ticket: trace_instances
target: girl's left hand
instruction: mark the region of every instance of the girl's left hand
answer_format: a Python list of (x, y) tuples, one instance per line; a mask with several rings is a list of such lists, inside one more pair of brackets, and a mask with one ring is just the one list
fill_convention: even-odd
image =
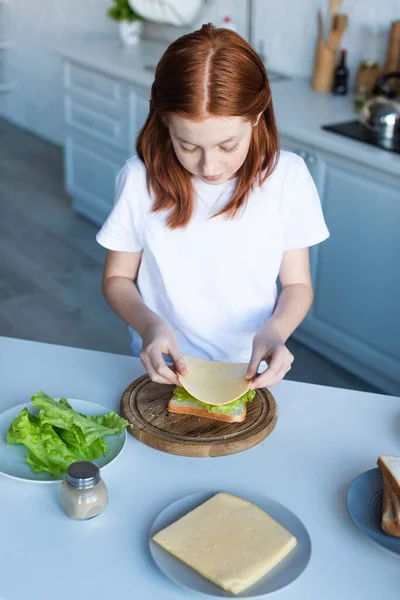
[(258, 331), (254, 338), (253, 343), (252, 357), (250, 361), (246, 378), (250, 380), (256, 376), (260, 364), (263, 359), (268, 363), (268, 369), (263, 373), (256, 377), (252, 383), (251, 389), (254, 389), (273, 386), (279, 383), (290, 369), (295, 358), (288, 349), (278, 332), (272, 326), (267, 323)]

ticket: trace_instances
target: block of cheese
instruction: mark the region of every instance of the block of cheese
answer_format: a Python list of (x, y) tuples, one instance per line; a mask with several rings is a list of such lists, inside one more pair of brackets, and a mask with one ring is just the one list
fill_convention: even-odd
[(297, 542), (296, 538), (264, 511), (247, 500), (225, 493), (219, 493), (152, 537), (155, 542), (206, 578), (225, 590), (237, 594), (254, 584), (277, 564), (293, 549)]

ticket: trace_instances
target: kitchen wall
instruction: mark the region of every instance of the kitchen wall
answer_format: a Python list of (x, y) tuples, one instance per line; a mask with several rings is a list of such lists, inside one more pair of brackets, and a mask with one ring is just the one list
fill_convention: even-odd
[[(291, 75), (309, 77), (312, 71), (317, 30), (317, 12), (319, 7), (328, 7), (328, 0), (255, 0), (254, 45), (258, 51), (260, 43), (263, 43), (268, 67)], [(400, 18), (400, 0), (343, 0), (341, 11), (349, 14), (350, 26), (343, 39), (342, 47), (347, 48), (349, 52), (349, 65), (354, 79), (360, 59), (369, 59), (383, 61), (386, 51), (390, 22)]]
[[(62, 88), (62, 71), (60, 58), (56, 51), (68, 36), (101, 36), (114, 37), (118, 43), (118, 34), (117, 25), (106, 16), (106, 10), (111, 4), (110, 0), (10, 0), (9, 6), (3, 7), (0, 2), (0, 23), (3, 16), (6, 20), (7, 37), (13, 40), (15, 47), (7, 52), (7, 74), (15, 83), (14, 90), (10, 93), (0, 94), (0, 115), (60, 145), (63, 139)], [(238, 14), (241, 28), (245, 23), (245, 0), (214, 0), (207, 9), (203, 19), (220, 22), (224, 13), (224, 7), (231, 7)], [(176, 35), (174, 28), (166, 28), (166, 37)], [(159, 33), (159, 28), (155, 27), (155, 38)]]
[(7, 65), (8, 77), (14, 81), (14, 90), (10, 93), (0, 95), (0, 114), (21, 126), (25, 127), (54, 142), (61, 143), (63, 138), (62, 125), (62, 109), (61, 62), (56, 52), (61, 37), (70, 35), (91, 34), (102, 31), (112, 31), (112, 24), (105, 15), (106, 8), (109, 4), (108, 0), (10, 0), (9, 6), (0, 7), (0, 19), (2, 14), (6, 17), (9, 31), (7, 37), (13, 40), (15, 46), (7, 52)]
[[(81, 35), (114, 37), (117, 42), (117, 26), (106, 17), (106, 9), (110, 4), (109, 0), (11, 0), (8, 7), (0, 7), (0, 23), (3, 15), (8, 13), (7, 26), (7, 36), (13, 40), (16, 46), (7, 53), (7, 69), (15, 84), (14, 91), (0, 95), (0, 115), (57, 143), (63, 142), (62, 108), (62, 79), (61, 62), (56, 50), (64, 38)], [(254, 0), (255, 9), (253, 35), (255, 48), (260, 51), (262, 45), (268, 67), (291, 75), (308, 77), (312, 71), (313, 57), (316, 33), (316, 13), (319, 5), (327, 4), (329, 0)], [(350, 14), (351, 28), (343, 42), (349, 50), (350, 65), (354, 73), (360, 58), (382, 58), (385, 51), (389, 22), (400, 17), (399, 0), (344, 0), (342, 9)], [(225, 14), (229, 13), (242, 35), (246, 35), (246, 0), (212, 0), (197, 21), (196, 26), (207, 20), (219, 24)], [(170, 39), (180, 33), (173, 28), (156, 27), (147, 28), (147, 36)]]

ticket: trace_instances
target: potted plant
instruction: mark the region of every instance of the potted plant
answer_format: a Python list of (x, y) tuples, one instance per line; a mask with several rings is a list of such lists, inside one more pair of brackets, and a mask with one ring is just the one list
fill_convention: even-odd
[(113, 6), (110, 7), (107, 12), (108, 16), (119, 23), (120, 36), (124, 44), (129, 45), (137, 44), (139, 42), (142, 28), (143, 18), (131, 8), (128, 0), (113, 0)]

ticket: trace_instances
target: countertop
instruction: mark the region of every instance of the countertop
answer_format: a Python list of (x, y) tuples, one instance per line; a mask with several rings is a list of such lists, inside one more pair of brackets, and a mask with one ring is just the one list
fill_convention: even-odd
[(322, 129), (322, 125), (329, 125), (356, 119), (358, 115), (354, 112), (352, 96), (336, 97), (331, 94), (317, 93), (312, 90), (308, 81), (292, 79), (291, 80), (278, 82), (272, 84), (273, 101), (280, 134), (304, 144), (312, 145), (316, 151), (319, 149), (359, 163), (371, 170), (377, 170), (399, 178), (400, 186), (400, 154), (387, 151)]
[[(331, 94), (315, 93), (311, 88), (309, 81), (296, 79), (279, 79), (272, 73), (271, 80), (274, 105), (280, 134), (295, 140), (302, 144), (307, 144), (357, 162), (371, 169), (400, 178), (400, 154), (392, 153), (321, 129), (321, 126), (356, 119), (353, 107), (352, 97), (335, 97)], [(125, 47), (116, 39), (92, 36), (85, 38), (79, 37), (66, 39), (59, 44), (58, 51), (62, 56), (83, 65), (144, 88), (150, 88), (154, 77), (154, 68), (165, 50), (166, 46), (160, 43), (144, 41), (137, 46)]]
[(57, 51), (62, 56), (87, 67), (145, 88), (150, 88), (154, 79), (154, 70), (167, 46), (157, 42), (144, 41), (137, 45), (131, 46), (124, 46), (119, 40), (106, 38), (99, 36), (93, 35), (89, 37), (72, 37), (60, 41)]
[[(338, 599), (375, 600), (384, 592), (385, 600), (397, 600), (399, 595), (399, 561), (368, 542), (352, 524), (345, 509), (345, 493), (352, 480), (362, 472), (374, 467), (379, 453), (399, 454), (400, 434), (397, 426), (400, 408), (398, 398), (285, 381), (272, 390), (278, 404), (279, 416), (275, 430), (263, 443), (241, 454), (211, 459), (172, 456), (147, 447), (129, 435), (123, 454), (103, 472), (109, 492), (109, 506), (101, 516), (86, 522), (73, 521), (64, 515), (58, 505), (58, 484), (43, 485), (23, 483), (0, 476), (0, 599), (8, 600), (68, 600), (72, 597), (106, 600), (131, 596), (143, 600), (187, 600), (198, 597), (178, 588), (157, 570), (148, 551), (149, 527), (159, 512), (177, 498), (199, 491), (225, 490), (240, 494), (243, 490), (253, 490), (276, 499), (297, 514), (309, 530), (313, 547), (312, 559), (302, 577), (279, 593), (280, 600)], [(28, 400), (34, 392), (42, 390), (50, 395), (84, 399), (118, 410), (120, 396), (129, 383), (144, 372), (138, 360), (128, 357), (0, 337), (1, 374), (0, 381), (0, 411)]]

